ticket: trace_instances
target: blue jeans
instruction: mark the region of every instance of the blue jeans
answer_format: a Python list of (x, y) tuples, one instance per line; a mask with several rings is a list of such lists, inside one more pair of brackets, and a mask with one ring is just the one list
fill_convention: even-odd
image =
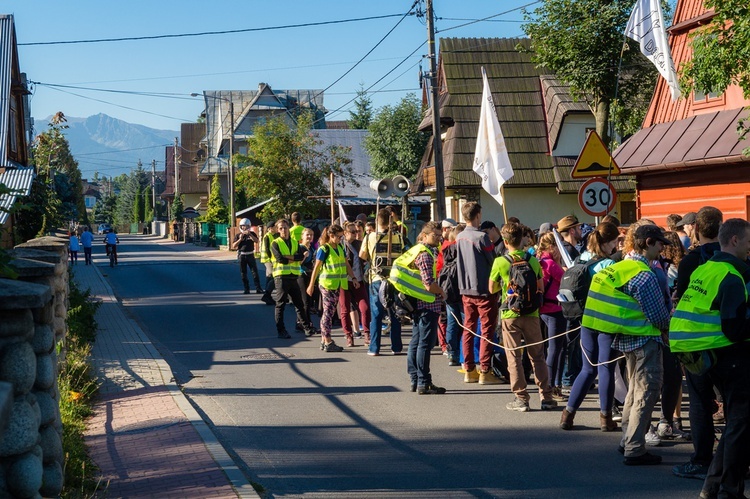
[(403, 346), (401, 336), (401, 324), (399, 318), (392, 312), (385, 309), (379, 299), (379, 290), (381, 285), (381, 281), (376, 281), (370, 284), (370, 306), (371, 312), (370, 335), (370, 341), (369, 352), (379, 354), (380, 352), (383, 319), (387, 313), (391, 324), (390, 334), (391, 340), (391, 347), (393, 352), (399, 353), (403, 350)]
[(463, 304), (459, 302), (454, 305), (446, 303), (446, 313), (447, 317), (446, 334), (446, 341), (448, 344), (449, 355), (457, 360), (460, 358), (461, 339), (463, 334), (463, 329), (454, 317), (454, 315), (460, 319), (462, 324), (464, 320)]
[[(564, 361), (563, 356), (568, 335), (551, 339), (548, 343), (548, 348), (546, 360), (549, 371), (550, 386), (561, 386), (562, 382), (562, 374)], [(540, 318), (545, 324), (547, 328), (547, 338), (551, 338), (566, 331), (565, 327), (567, 323), (561, 311), (551, 313), (546, 313), (540, 314)]]
[(412, 314), (413, 323), (412, 336), (408, 347), (407, 360), (407, 370), (412, 384), (422, 387), (431, 384), (432, 380), (430, 370), (430, 353), (432, 349), (436, 344), (437, 336), (437, 323), (439, 314), (425, 309), (419, 309)]
[[(593, 382), (596, 378), (598, 372), (599, 380), (598, 384), (600, 408), (601, 413), (606, 414), (612, 410), (615, 384), (614, 371), (616, 364), (615, 362), (595, 367), (584, 357), (582, 361), (582, 368), (572, 387), (567, 406), (575, 411), (579, 408)], [(592, 362), (597, 363), (606, 362), (615, 357), (611, 348), (614, 337), (613, 335), (582, 327), (580, 331), (581, 348)]]

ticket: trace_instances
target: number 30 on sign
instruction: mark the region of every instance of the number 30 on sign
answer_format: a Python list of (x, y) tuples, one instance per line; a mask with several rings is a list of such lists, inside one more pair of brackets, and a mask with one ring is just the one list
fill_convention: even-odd
[(603, 216), (612, 211), (616, 203), (617, 195), (614, 187), (603, 178), (596, 177), (588, 180), (583, 184), (579, 191), (578, 196), (579, 204), (584, 212), (592, 216)]

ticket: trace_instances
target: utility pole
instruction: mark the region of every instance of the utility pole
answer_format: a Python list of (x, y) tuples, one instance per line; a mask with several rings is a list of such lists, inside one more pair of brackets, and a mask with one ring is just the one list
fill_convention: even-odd
[(334, 174), (333, 170), (331, 170), (329, 179), (330, 189), (330, 204), (331, 220), (331, 224), (333, 224), (334, 218), (334, 192), (335, 194), (334, 187)]
[(233, 160), (234, 148), (234, 105), (230, 94), (229, 102), (230, 122), (229, 151), (229, 160), (228, 183), (230, 211), (230, 229), (235, 227), (235, 221), (236, 217), (235, 212), (234, 174)]
[(156, 223), (156, 195), (155, 190), (156, 168), (156, 161), (152, 159), (152, 214), (153, 218), (152, 221)]
[(430, 78), (432, 106), (433, 150), (435, 169), (437, 205), (437, 219), (442, 220), (446, 218), (446, 199), (445, 182), (442, 153), (442, 142), (440, 124), (440, 114), (438, 98), (436, 47), (435, 42), (434, 16), (432, 0), (426, 0), (426, 10), (428, 37), (428, 56), (430, 60)]
[(179, 138), (175, 137), (174, 142), (174, 158), (175, 176), (174, 197), (176, 201), (179, 195), (179, 167), (181, 159), (179, 152), (178, 139)]

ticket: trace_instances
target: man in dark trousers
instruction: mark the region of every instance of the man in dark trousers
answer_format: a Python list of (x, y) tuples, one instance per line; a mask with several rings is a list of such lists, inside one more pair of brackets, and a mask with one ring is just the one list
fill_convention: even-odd
[(277, 236), (277, 230), (274, 222), (268, 222), (266, 227), (267, 231), (262, 240), (260, 247), (261, 257), (260, 255), (261, 262), (265, 267), (266, 284), (265, 291), (261, 299), (266, 305), (276, 305), (272, 296), (275, 284), (273, 277), (273, 264), (271, 250), (271, 244)]
[(302, 324), (306, 336), (313, 336), (316, 332), (311, 322), (305, 316), (304, 304), (301, 291), (298, 283), (298, 279), (301, 273), (301, 263), (308, 254), (304, 246), (299, 245), (290, 235), (288, 222), (282, 218), (275, 223), (279, 235), (271, 244), (271, 252), (274, 258), (273, 267), (273, 274), (275, 285), (275, 319), (278, 337), (284, 339), (291, 338), (284, 325), (283, 316), (286, 303), (290, 298), (297, 312), (297, 321)]
[(720, 248), (709, 260), (694, 271), (689, 285), (676, 309), (670, 324), (670, 348), (684, 361), (687, 371), (704, 373), (718, 387), (723, 396), (726, 425), (714, 457), (710, 464), (700, 497), (704, 498), (744, 498), (744, 482), (750, 460), (750, 345), (750, 321), (747, 317), (747, 284), (750, 274), (747, 259), (750, 248), (750, 222), (736, 218), (725, 221), (718, 233)]
[(230, 249), (238, 251), (238, 258), (240, 266), (241, 277), (244, 288), (244, 294), (249, 294), (250, 291), (247, 273), (249, 267), (253, 277), (256, 294), (262, 294), (263, 290), (261, 287), (255, 256), (255, 249), (259, 242), (258, 236), (251, 230), (251, 223), (249, 219), (245, 218), (240, 221), (239, 230), (235, 237)]

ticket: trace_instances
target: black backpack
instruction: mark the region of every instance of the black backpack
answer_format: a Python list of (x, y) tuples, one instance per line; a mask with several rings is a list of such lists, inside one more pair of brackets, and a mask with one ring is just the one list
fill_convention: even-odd
[(503, 306), (503, 310), (509, 310), (520, 315), (527, 315), (537, 310), (541, 304), (541, 294), (538, 289), (537, 284), (537, 276), (529, 262), (530, 256), (527, 252), (522, 259), (517, 259), (513, 256), (508, 254), (502, 257), (509, 261), (511, 265), (509, 272), (508, 285), (508, 289)]
[(437, 282), (440, 287), (446, 294), (446, 302), (452, 304), (461, 302), (461, 297), (458, 285), (457, 258), (455, 245), (445, 247), (443, 254), (444, 264), (437, 278)]
[(603, 259), (595, 258), (583, 263), (578, 258), (574, 261), (574, 265), (566, 270), (562, 277), (558, 296), (564, 317), (569, 320), (580, 320), (583, 315), (586, 301), (592, 278), (590, 272), (590, 268)]

